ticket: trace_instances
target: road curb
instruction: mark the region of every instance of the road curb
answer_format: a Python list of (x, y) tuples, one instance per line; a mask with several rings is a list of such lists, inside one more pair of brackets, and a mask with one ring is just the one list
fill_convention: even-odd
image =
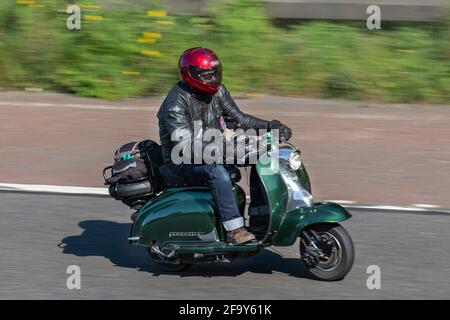
[[(110, 196), (107, 188), (103, 187), (90, 187), (68, 186), (47, 185), (25, 184), (0, 183), (0, 192), (9, 193), (26, 193), (35, 194), (58, 195), (79, 196), (98, 197), (102, 197), (106, 198)], [(438, 206), (432, 205), (401, 206), (393, 205), (367, 204), (363, 204), (348, 200), (324, 200), (337, 203), (350, 210), (365, 211), (385, 213), (393, 212), (400, 213), (420, 214), (431, 215), (450, 215), (450, 209), (442, 208)], [(248, 195), (246, 200), (249, 200)]]

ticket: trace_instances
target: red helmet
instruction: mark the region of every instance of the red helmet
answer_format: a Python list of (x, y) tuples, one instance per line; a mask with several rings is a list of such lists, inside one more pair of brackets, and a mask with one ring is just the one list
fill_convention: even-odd
[(221, 63), (217, 55), (211, 50), (206, 48), (196, 47), (184, 51), (179, 60), (179, 76), (183, 82), (196, 91), (205, 95), (214, 95), (219, 89), (222, 79), (222, 72)]

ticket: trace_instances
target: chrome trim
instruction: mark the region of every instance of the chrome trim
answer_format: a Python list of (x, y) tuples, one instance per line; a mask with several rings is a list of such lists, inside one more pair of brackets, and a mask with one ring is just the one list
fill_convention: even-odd
[(288, 192), (288, 198), (286, 206), (286, 212), (289, 212), (298, 209), (310, 206), (313, 204), (313, 197), (308, 191), (304, 189), (297, 177), (296, 172), (290, 168), (289, 160), (291, 153), (296, 152), (290, 149), (289, 157), (285, 160), (288, 152), (286, 148), (283, 152), (283, 159), (280, 151), (280, 174), (282, 178), (286, 185)]
[(128, 240), (131, 241), (136, 241), (140, 240), (140, 237), (136, 236), (134, 237), (129, 237)]
[[(298, 151), (293, 151), (290, 156), (289, 161), (289, 165), (292, 170), (298, 170), (300, 169), (302, 165), (302, 161), (300, 157), (300, 153), (296, 152)], [(293, 168), (292, 161), (294, 157), (296, 157), (297, 155), (299, 159), (298, 159), (300, 162), (300, 166), (299, 164), (298, 168)]]
[(174, 247), (170, 253), (166, 254), (160, 250), (158, 246), (156, 245), (155, 245), (151, 247), (151, 252), (156, 254), (160, 256), (161, 257), (168, 259), (172, 258), (175, 254), (176, 250)]
[(290, 158), (292, 153), (295, 152), (295, 149), (291, 147), (287, 146), (282, 146), (284, 147), (280, 147), (278, 153), (279, 151), (279, 159), (282, 160), (289, 161)]

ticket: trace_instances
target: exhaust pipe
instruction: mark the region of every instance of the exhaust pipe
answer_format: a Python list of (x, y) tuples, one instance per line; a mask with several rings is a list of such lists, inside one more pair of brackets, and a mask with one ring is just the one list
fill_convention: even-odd
[(169, 254), (166, 254), (160, 250), (158, 246), (156, 245), (155, 245), (151, 247), (151, 252), (154, 253), (158, 254), (160, 256), (166, 259), (169, 259), (171, 258), (175, 255), (175, 251), (177, 250), (173, 249)]

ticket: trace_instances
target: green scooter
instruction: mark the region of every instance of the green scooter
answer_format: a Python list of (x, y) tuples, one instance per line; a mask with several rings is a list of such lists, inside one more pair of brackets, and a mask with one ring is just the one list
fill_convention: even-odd
[[(351, 214), (345, 209), (337, 204), (328, 202), (313, 203), (309, 178), (300, 156), (300, 151), (290, 144), (284, 143), (278, 146), (278, 141), (274, 144), (270, 131), (264, 137), (268, 152), (257, 161), (256, 167), (269, 210), (266, 223), (254, 225), (250, 219), (248, 229), (255, 234), (257, 241), (243, 244), (226, 243), (226, 232), (218, 218), (214, 201), (208, 187), (191, 187), (177, 184), (177, 176), (170, 178), (164, 190), (149, 200), (131, 216), (133, 222), (129, 242), (135, 245), (144, 246), (155, 263), (165, 271), (179, 272), (188, 269), (193, 263), (214, 262), (228, 262), (238, 258), (246, 258), (256, 254), (268, 246), (292, 246), (299, 237), (299, 255), (311, 274), (317, 279), (331, 281), (343, 279), (351, 269), (354, 261), (354, 247), (350, 236), (339, 223), (350, 218)], [(235, 167), (230, 171), (233, 182), (233, 188), (240, 211), (243, 217), (246, 205), (246, 194), (236, 182), (240, 179), (239, 169)]]

